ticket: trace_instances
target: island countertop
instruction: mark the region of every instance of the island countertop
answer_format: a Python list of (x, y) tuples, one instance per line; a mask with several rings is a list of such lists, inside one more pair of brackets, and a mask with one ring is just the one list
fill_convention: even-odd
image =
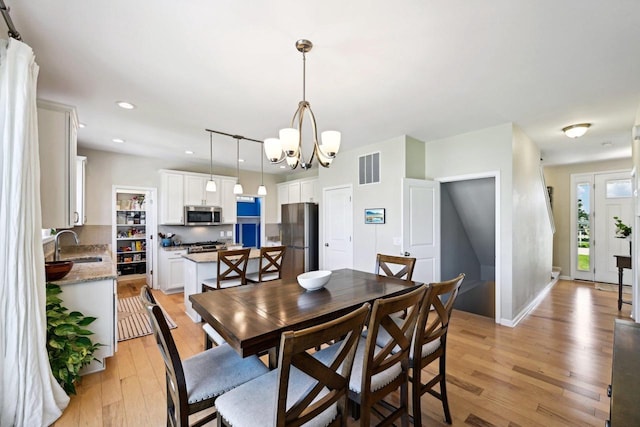
[(113, 262), (111, 250), (107, 243), (102, 245), (89, 245), (71, 246), (62, 248), (60, 255), (60, 260), (64, 260), (91, 257), (101, 257), (103, 261), (97, 262), (85, 262), (83, 263), (75, 262), (71, 270), (66, 276), (59, 280), (52, 282), (62, 286), (69, 284), (107, 279), (114, 279), (117, 277), (115, 261)]
[[(194, 253), (183, 255), (183, 257), (187, 260), (198, 263), (203, 263), (218, 262), (218, 252), (201, 252), (199, 253)], [(253, 259), (260, 258), (260, 250), (258, 249), (252, 248), (250, 252), (249, 259)]]

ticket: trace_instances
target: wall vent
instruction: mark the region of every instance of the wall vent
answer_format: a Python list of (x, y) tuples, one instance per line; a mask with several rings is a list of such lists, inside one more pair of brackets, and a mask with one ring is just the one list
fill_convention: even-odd
[(380, 152), (377, 152), (365, 155), (359, 157), (359, 184), (362, 185), (376, 183), (380, 183)]

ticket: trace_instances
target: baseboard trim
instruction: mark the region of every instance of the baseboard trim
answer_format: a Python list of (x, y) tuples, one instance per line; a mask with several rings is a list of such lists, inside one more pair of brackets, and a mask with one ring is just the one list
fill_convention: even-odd
[(541, 303), (544, 298), (549, 292), (553, 286), (558, 282), (558, 278), (553, 278), (538, 294), (513, 320), (509, 319), (501, 319), (500, 324), (510, 327), (516, 327), (520, 321), (524, 318), (534, 309)]

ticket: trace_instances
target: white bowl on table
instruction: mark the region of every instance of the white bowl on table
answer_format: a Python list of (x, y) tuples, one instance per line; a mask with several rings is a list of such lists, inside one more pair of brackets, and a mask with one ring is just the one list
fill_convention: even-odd
[(332, 271), (326, 270), (319, 270), (317, 271), (312, 271), (301, 274), (297, 276), (297, 278), (299, 285), (306, 289), (311, 291), (321, 289), (326, 285), (330, 279)]

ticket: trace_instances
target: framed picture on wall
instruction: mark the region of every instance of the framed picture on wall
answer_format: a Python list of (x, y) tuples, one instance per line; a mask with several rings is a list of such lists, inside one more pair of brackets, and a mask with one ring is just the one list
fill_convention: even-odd
[(385, 224), (385, 208), (366, 208), (365, 211), (365, 224)]

